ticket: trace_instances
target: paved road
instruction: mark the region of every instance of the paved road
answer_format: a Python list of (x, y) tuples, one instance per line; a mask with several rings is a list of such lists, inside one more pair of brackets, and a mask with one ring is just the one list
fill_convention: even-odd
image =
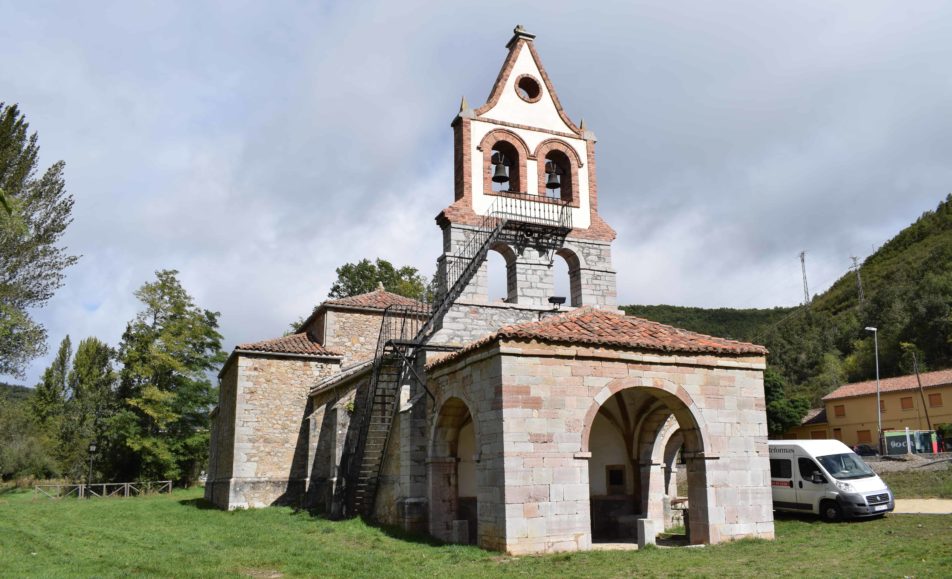
[(894, 513), (901, 514), (952, 514), (952, 499), (896, 499)]

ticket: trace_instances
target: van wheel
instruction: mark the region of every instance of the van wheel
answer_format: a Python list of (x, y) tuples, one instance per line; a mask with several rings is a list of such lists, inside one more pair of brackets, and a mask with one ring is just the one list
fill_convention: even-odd
[(820, 510), (821, 518), (827, 522), (837, 522), (843, 520), (842, 510), (839, 504), (834, 501), (828, 500), (821, 503)]

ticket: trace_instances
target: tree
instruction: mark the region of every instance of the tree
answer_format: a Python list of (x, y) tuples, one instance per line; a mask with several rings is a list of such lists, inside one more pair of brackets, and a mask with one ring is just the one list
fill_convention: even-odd
[(156, 271), (157, 280), (143, 285), (135, 294), (145, 308), (128, 324), (119, 349), (119, 358), (122, 363), (118, 392), (120, 408), (107, 425), (116, 438), (110, 445), (110, 455), (115, 457), (115, 475), (130, 480), (145, 478), (168, 478), (187, 483), (195, 479), (206, 462), (209, 441), (207, 413), (216, 399), (216, 391), (207, 375), (226, 359), (221, 347), (222, 336), (217, 331), (219, 314), (196, 306), (177, 279), (175, 270)]
[(344, 264), (336, 269), (338, 277), (332, 286), (328, 296), (332, 298), (343, 298), (370, 292), (378, 289), (378, 285), (382, 284), (385, 290), (407, 297), (415, 299), (422, 299), (426, 288), (426, 281), (419, 273), (417, 269), (410, 266), (397, 268), (389, 262), (378, 258), (373, 262), (367, 259), (363, 259), (355, 264), (351, 263)]
[(769, 367), (764, 374), (764, 384), (768, 432), (773, 435), (780, 435), (792, 427), (799, 425), (801, 420), (809, 409), (809, 402), (801, 396), (788, 396), (785, 391), (786, 387), (781, 375)]
[(3, 192), (4, 205), (10, 211), (0, 211), (0, 373), (22, 377), (27, 362), (45, 352), (45, 329), (29, 317), (28, 309), (42, 306), (63, 283), (64, 270), (78, 260), (57, 244), (72, 219), (73, 197), (66, 193), (63, 175), (64, 164), (58, 161), (38, 177), (37, 170), (39, 148), (36, 133), (29, 134), (29, 126), (16, 105), (7, 106), (0, 102), (0, 188)]
[(90, 443), (95, 442), (102, 444), (109, 439), (105, 421), (115, 410), (114, 388), (116, 377), (112, 364), (114, 353), (110, 347), (95, 337), (90, 337), (79, 342), (67, 380), (70, 395), (65, 404), (64, 419), (59, 431), (57, 450), (61, 472), (73, 478), (81, 478), (88, 473)]
[(36, 386), (33, 398), (33, 412), (40, 424), (49, 427), (52, 432), (57, 429), (65, 411), (66, 402), (69, 395), (68, 386), (68, 378), (72, 351), (70, 338), (67, 334), (61, 342), (56, 356), (49, 367), (43, 373), (41, 382)]

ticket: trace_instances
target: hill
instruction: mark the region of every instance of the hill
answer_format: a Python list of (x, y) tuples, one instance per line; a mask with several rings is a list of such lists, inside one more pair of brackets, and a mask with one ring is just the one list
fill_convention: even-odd
[(0, 399), (12, 400), (17, 401), (22, 401), (27, 399), (33, 394), (33, 389), (17, 385), (8, 384), (0, 382)]
[(669, 306), (625, 306), (625, 310), (631, 314), (701, 332), (761, 343), (771, 349), (767, 364), (783, 378), (788, 396), (804, 396), (814, 405), (824, 395), (845, 382), (872, 379), (875, 375), (875, 357), (873, 337), (864, 327), (876, 327), (878, 331), (881, 376), (886, 377), (913, 372), (913, 353), (921, 370), (952, 367), (952, 194), (933, 211), (928, 211), (866, 259), (859, 269), (863, 291), (862, 300), (855, 273), (849, 272), (836, 281), (826, 292), (816, 296), (808, 307), (743, 310), (688, 308)]

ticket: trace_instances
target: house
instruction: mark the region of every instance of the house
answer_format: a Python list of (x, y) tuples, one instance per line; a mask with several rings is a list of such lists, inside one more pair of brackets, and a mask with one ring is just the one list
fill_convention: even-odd
[[(301, 505), (334, 517), (361, 516), (450, 541), (513, 553), (586, 550), (599, 541), (643, 539), (666, 525), (673, 503), (687, 504), (689, 541), (701, 545), (746, 537), (774, 537), (763, 382), (766, 350), (760, 346), (698, 334), (629, 316), (618, 310), (611, 251), (615, 233), (599, 214), (594, 133), (567, 116), (534, 46), (534, 36), (517, 26), (487, 103), (473, 110), (464, 99), (453, 122), (455, 171), (453, 202), (435, 217), (443, 237), (434, 298), (423, 304), (382, 291), (322, 303), (294, 335), (237, 346), (222, 371), (219, 406), (213, 413), (211, 461), (205, 497), (223, 509), (251, 508), (277, 504)], [(486, 256), (494, 250), (506, 259), (507, 300), (489, 301)], [(553, 262), (559, 258), (568, 263), (570, 304), (561, 307), (554, 298)], [(677, 497), (678, 478), (688, 486), (686, 496)]]
[[(952, 370), (921, 373), (922, 391), (915, 374), (881, 379), (879, 385), (880, 411), (883, 430), (933, 430), (939, 424), (952, 424)], [(876, 410), (877, 388), (876, 379), (862, 382), (846, 384), (823, 397), (824, 408), (809, 412), (801, 424), (784, 434), (785, 438), (811, 438), (818, 439), (835, 438), (851, 446), (862, 444), (877, 446), (878, 419)]]

